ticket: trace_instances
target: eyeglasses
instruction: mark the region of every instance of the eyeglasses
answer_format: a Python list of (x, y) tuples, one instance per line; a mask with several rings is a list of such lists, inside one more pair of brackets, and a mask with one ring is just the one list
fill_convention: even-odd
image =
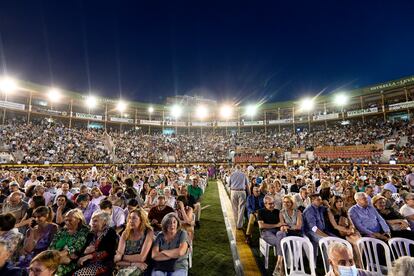
[(266, 205), (275, 205), (275, 203), (273, 202), (271, 203), (266, 203)]

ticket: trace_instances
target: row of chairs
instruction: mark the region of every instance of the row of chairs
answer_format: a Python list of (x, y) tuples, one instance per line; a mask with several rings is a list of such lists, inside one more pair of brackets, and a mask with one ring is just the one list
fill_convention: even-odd
[[(388, 241), (388, 245), (383, 241), (373, 238), (364, 237), (359, 239), (357, 243), (358, 249), (363, 260), (364, 269), (382, 275), (387, 275), (387, 271), (392, 265), (391, 259), (395, 260), (403, 256), (411, 256), (410, 246), (414, 246), (414, 241), (402, 238), (393, 238)], [(281, 243), (284, 262), (285, 275), (305, 275), (316, 276), (315, 267), (315, 258), (313, 255), (313, 246), (308, 237), (299, 237), (293, 236), (282, 239)], [(319, 247), (322, 257), (325, 273), (329, 272), (328, 251), (329, 245), (334, 242), (340, 242), (346, 245), (352, 252), (352, 247), (350, 243), (343, 239), (335, 237), (324, 237), (319, 242)], [(260, 237), (260, 252), (265, 258), (265, 268), (268, 269), (270, 249), (270, 245)], [(310, 270), (310, 274), (305, 272), (304, 257), (304, 252), (306, 254)], [(383, 253), (385, 258), (385, 266), (380, 264), (380, 253)], [(277, 249), (273, 248), (275, 255)]]

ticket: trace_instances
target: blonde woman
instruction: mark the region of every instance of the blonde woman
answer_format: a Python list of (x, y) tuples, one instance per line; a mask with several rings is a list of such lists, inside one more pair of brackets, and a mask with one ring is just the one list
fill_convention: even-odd
[(47, 251), (43, 251), (33, 258), (30, 264), (29, 271), (29, 275), (32, 276), (38, 275), (47, 276), (51, 276), (55, 275), (56, 272), (59, 265), (61, 261), (61, 256), (58, 251), (52, 250), (45, 250)]
[[(280, 242), (284, 237), (291, 236), (302, 236), (301, 227), (302, 229), (302, 213), (297, 209), (292, 195), (285, 195), (283, 198), (283, 208), (279, 214), (279, 220), (282, 225), (279, 232), (277, 234), (277, 238)], [(275, 248), (277, 248), (277, 259), (276, 270), (283, 274), (283, 259), (282, 250), (280, 244)]]
[(134, 275), (139, 275), (148, 268), (146, 261), (152, 245), (154, 233), (148, 219), (147, 215), (143, 209), (139, 208), (131, 211), (128, 217), (126, 228), (121, 236), (115, 258), (115, 263), (119, 269), (118, 274), (119, 276)]

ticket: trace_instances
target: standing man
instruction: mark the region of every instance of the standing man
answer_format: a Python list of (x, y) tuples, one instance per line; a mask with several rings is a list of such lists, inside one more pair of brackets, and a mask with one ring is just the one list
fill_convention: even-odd
[(233, 214), (235, 219), (237, 230), (241, 230), (243, 226), (243, 221), (244, 213), (246, 205), (246, 189), (248, 182), (246, 175), (241, 171), (241, 165), (236, 165), (236, 170), (232, 173), (230, 177), (229, 184), (231, 192), (231, 201), (233, 210)]
[(410, 173), (405, 177), (405, 181), (410, 188), (412, 192), (413, 190), (414, 192), (414, 167), (412, 168), (411, 169), (411, 173)]

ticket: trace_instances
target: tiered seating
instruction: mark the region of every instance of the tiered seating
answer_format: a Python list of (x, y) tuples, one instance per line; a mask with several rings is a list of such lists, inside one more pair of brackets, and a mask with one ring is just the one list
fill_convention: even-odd
[(329, 158), (333, 159), (342, 158), (370, 158), (380, 150), (382, 150), (381, 145), (370, 144), (370, 145), (343, 146), (324, 146), (316, 148), (314, 152), (314, 155), (319, 158)]

